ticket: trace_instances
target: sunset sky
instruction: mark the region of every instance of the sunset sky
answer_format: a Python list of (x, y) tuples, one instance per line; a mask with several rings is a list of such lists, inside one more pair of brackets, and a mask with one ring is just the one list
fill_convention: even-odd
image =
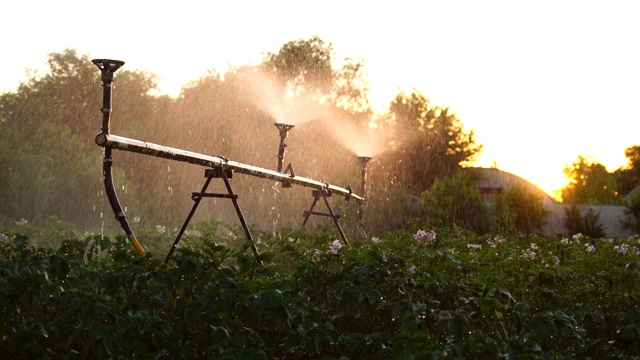
[(3, 3), (0, 7), (0, 30), (3, 48), (0, 64), (0, 92), (13, 91), (26, 77), (26, 69), (43, 68), (48, 53), (60, 52), (69, 47), (93, 58), (124, 59), (126, 68), (150, 71), (160, 76), (162, 90), (174, 95), (179, 93), (180, 87), (214, 69), (224, 72), (228, 65), (257, 64), (265, 52), (275, 52), (286, 42), (316, 35), (333, 46), (337, 58), (363, 58), (372, 88), (371, 97), (377, 109), (382, 110), (400, 89), (410, 91), (414, 88), (438, 104), (449, 107), (485, 147), (477, 165), (490, 166), (495, 162), (500, 169), (519, 175), (550, 193), (564, 185), (563, 167), (576, 159), (580, 154), (592, 157), (612, 171), (627, 164), (623, 149), (640, 143), (640, 6), (634, 1), (404, 1), (196, 1), (57, 1), (24, 0)]

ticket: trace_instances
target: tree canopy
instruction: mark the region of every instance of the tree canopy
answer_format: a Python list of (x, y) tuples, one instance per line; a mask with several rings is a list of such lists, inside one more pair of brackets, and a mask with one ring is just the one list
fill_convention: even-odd
[(449, 108), (444, 108), (432, 102), (418, 91), (414, 90), (411, 94), (399, 93), (390, 105), (390, 113), (398, 149), (392, 154), (396, 159), (398, 170), (405, 179), (410, 192), (417, 195), (430, 188), (434, 181), (455, 174), (460, 168), (463, 163), (472, 162), (483, 147), (475, 142), (473, 130), (465, 131), (462, 123)]
[[(369, 86), (363, 60), (336, 58), (331, 45), (316, 37), (287, 42), (276, 53), (267, 53), (261, 64), (235, 67), (222, 75), (213, 69), (196, 81), (185, 85), (177, 98), (159, 95), (156, 75), (142, 71), (118, 70), (114, 83), (112, 129), (115, 134), (205, 153), (221, 155), (262, 167), (274, 168), (278, 143), (274, 112), (259, 101), (255, 93), (271, 96), (274, 101), (301, 102), (303, 110), (314, 114), (286, 140), (291, 149), (286, 155), (299, 174), (357, 188), (360, 172), (359, 163), (349, 143), (376, 131), (344, 131), (340, 124), (357, 124), (359, 130), (367, 129), (373, 117), (368, 95)], [(19, 219), (44, 220), (53, 215), (74, 224), (100, 227), (111, 214), (102, 192), (101, 153), (93, 141), (99, 125), (102, 92), (99, 73), (86, 54), (80, 54), (73, 48), (49, 55), (47, 72), (32, 74), (16, 91), (0, 94), (0, 167), (6, 174), (0, 178), (0, 220), (9, 221)], [(481, 148), (450, 109), (438, 106), (415, 90), (410, 95), (402, 92), (390, 103), (389, 113), (380, 115), (379, 131), (391, 133), (394, 143), (372, 163), (368, 212), (382, 214), (388, 212), (398, 219), (388, 218), (380, 232), (403, 224), (405, 200), (388, 202), (395, 196), (418, 195), (439, 178), (456, 173), (462, 162), (471, 161)], [(202, 170), (181, 163), (164, 162), (135, 154), (118, 152), (114, 159), (114, 174), (120, 197), (129, 217), (147, 226), (180, 224), (190, 204), (190, 193), (202, 184)], [(233, 183), (254, 207), (247, 221), (259, 225), (270, 225), (295, 226), (300, 218), (294, 209), (306, 207), (310, 197), (287, 191), (272, 196), (273, 184), (241, 177)], [(273, 81), (273, 87), (255, 89), (247, 79), (260, 73)], [(232, 210), (205, 209), (202, 216), (227, 220), (236, 216)], [(330, 127), (341, 132), (342, 137), (331, 136)], [(345, 211), (354, 206), (346, 204)]]
[(617, 190), (617, 180), (615, 174), (609, 173), (604, 165), (595, 162), (579, 154), (578, 159), (569, 166), (565, 167), (564, 172), (569, 181), (568, 185), (561, 190), (561, 196), (564, 203), (575, 205), (587, 204), (592, 205), (620, 205), (624, 204), (624, 200)]
[(640, 186), (640, 145), (636, 145), (625, 148), (625, 155), (628, 160), (627, 166), (617, 170), (615, 173), (618, 177), (618, 190), (621, 195), (625, 196), (635, 188)]

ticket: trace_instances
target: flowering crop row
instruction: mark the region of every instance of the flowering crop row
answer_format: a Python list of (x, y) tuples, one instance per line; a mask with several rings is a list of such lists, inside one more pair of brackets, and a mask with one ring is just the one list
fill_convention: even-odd
[(302, 232), (284, 230), (276, 234), (256, 233), (262, 251), (257, 262), (250, 250), (251, 242), (238, 243), (239, 236), (220, 237), (200, 226), (200, 235), (187, 236), (169, 264), (164, 264), (150, 252), (146, 257), (136, 257), (121, 237), (114, 240), (100, 236), (89, 236), (84, 239), (56, 239), (57, 248), (38, 247), (22, 235), (10, 233), (0, 234), (0, 348), (9, 358), (129, 358), (133, 357), (182, 358), (392, 358), (400, 359), (441, 357), (464, 358), (524, 357), (531, 358), (638, 358), (640, 337), (637, 280), (640, 275), (639, 237), (620, 240), (579, 237), (551, 239), (532, 236), (477, 236), (459, 229), (417, 229), (411, 232), (392, 232), (372, 239), (352, 239), (348, 248), (330, 232), (309, 235)]

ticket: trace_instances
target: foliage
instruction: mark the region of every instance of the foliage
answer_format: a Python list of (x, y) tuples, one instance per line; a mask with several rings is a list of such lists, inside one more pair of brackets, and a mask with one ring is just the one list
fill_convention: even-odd
[(627, 166), (619, 169), (614, 172), (618, 178), (618, 189), (620, 193), (625, 196), (635, 188), (640, 186), (640, 145), (633, 145), (635, 146), (630, 146), (625, 149), (625, 155), (628, 161)]
[(637, 191), (631, 198), (628, 205), (628, 208), (625, 212), (633, 218), (633, 220), (623, 222), (623, 226), (626, 228), (636, 232), (636, 233), (640, 233), (640, 191)]
[(475, 143), (473, 131), (465, 132), (462, 124), (455, 114), (448, 109), (435, 104), (415, 90), (411, 94), (399, 93), (390, 105), (390, 112), (393, 116), (395, 139), (398, 145), (397, 150), (387, 155), (387, 159), (394, 162), (408, 188), (409, 192), (418, 195), (430, 187), (438, 179), (455, 174), (459, 170), (462, 163), (472, 161), (475, 155), (481, 151), (482, 146)]
[[(255, 97), (257, 79), (248, 76), (264, 72), (278, 80), (273, 88), (263, 89), (262, 94), (282, 107), (295, 103), (305, 111), (294, 114), (305, 126), (297, 126), (287, 140), (287, 159), (300, 175), (355, 189), (360, 182), (359, 168), (352, 144), (379, 138), (390, 140), (370, 151), (385, 152), (389, 143), (402, 145), (376, 157), (372, 164), (367, 212), (385, 220), (372, 225), (376, 233), (403, 227), (421, 215), (411, 204), (436, 178), (456, 172), (460, 162), (468, 159), (481, 148), (473, 143), (472, 133), (462, 132), (462, 125), (453, 113), (432, 103), (416, 92), (412, 95), (400, 94), (394, 102), (393, 111), (379, 115), (373, 128), (373, 113), (368, 99), (369, 85), (362, 59), (336, 59), (331, 45), (315, 37), (285, 43), (277, 52), (266, 54), (261, 64), (232, 67), (224, 74), (212, 70), (184, 87), (177, 98), (159, 95), (156, 75), (142, 71), (128, 70), (128, 65), (117, 71), (114, 82), (111, 129), (114, 134), (202, 153), (221, 155), (241, 162), (266, 168), (274, 168), (274, 156), (278, 150), (278, 137), (272, 123), (281, 119)], [(91, 232), (117, 228), (102, 186), (101, 149), (93, 142), (100, 126), (102, 93), (99, 72), (86, 54), (79, 54), (75, 49), (49, 54), (46, 71), (32, 72), (16, 91), (0, 94), (0, 204), (0, 222), (13, 222), (23, 218), (45, 227), (51, 215)], [(118, 196), (134, 230), (152, 228), (159, 224), (172, 228), (178, 227), (192, 204), (190, 194), (204, 182), (202, 168), (127, 152), (114, 151), (113, 171)], [(310, 203), (308, 193), (296, 189), (282, 191), (270, 181), (239, 176), (232, 182), (243, 206), (252, 205), (247, 221), (265, 230), (298, 225), (300, 212)], [(201, 205), (195, 215), (196, 221), (213, 218), (226, 222), (238, 219), (234, 209), (214, 199), (215, 207)], [(418, 133), (418, 147), (413, 149), (411, 133)], [(341, 206), (341, 210), (352, 211), (358, 206), (352, 203)], [(430, 109), (426, 114), (416, 114), (423, 107)]]
[(262, 240), (261, 266), (248, 251), (250, 243), (234, 246), (221, 245), (222, 238), (211, 239), (208, 230), (196, 236), (199, 246), (180, 247), (167, 265), (152, 255), (140, 257), (119, 238), (92, 236), (51, 241), (62, 245), (56, 248), (40, 247), (21, 234), (7, 233), (0, 235), (0, 347), (7, 358), (220, 358), (224, 359), (309, 358), (500, 358), (638, 358), (640, 312), (637, 306), (639, 295), (635, 280), (640, 274), (640, 251), (637, 237), (621, 241), (589, 238), (579, 235), (563, 239), (548, 239), (531, 236), (477, 236), (456, 228), (392, 232), (378, 238), (352, 240), (350, 250), (326, 234), (311, 235), (287, 230)]
[(530, 234), (542, 228), (545, 224), (549, 210), (545, 209), (541, 196), (531, 191), (522, 183), (514, 183), (507, 191), (496, 196), (494, 204), (494, 212), (493, 216), (496, 229), (500, 232), (506, 233), (519, 232)]
[[(0, 166), (4, 174), (0, 178), (0, 204), (0, 219), (7, 220), (29, 219), (33, 222), (45, 223), (50, 216), (56, 216), (67, 222), (73, 222), (81, 227), (97, 230), (102, 222), (101, 215), (110, 211), (104, 197), (100, 197), (102, 172), (100, 162), (100, 152), (92, 141), (99, 127), (99, 122), (92, 122), (87, 119), (98, 118), (97, 111), (100, 107), (99, 78), (95, 67), (85, 55), (79, 55), (74, 50), (68, 49), (60, 53), (50, 54), (48, 59), (49, 71), (43, 74), (34, 74), (13, 93), (0, 94)], [(133, 109), (143, 110), (131, 103), (144, 104), (138, 100), (154, 86), (152, 77), (146, 77), (142, 74), (123, 71), (116, 83), (131, 92), (114, 101), (114, 106), (128, 109), (137, 121), (146, 119)], [(152, 191), (163, 181), (132, 182), (128, 176), (121, 171), (116, 171), (115, 178), (121, 188), (126, 189), (122, 197), (133, 213), (146, 206), (150, 212), (157, 203), (149, 192), (137, 193), (138, 185)], [(131, 199), (141, 200), (142, 207)]]
[(604, 228), (599, 220), (600, 212), (597, 213), (590, 207), (583, 216), (576, 205), (573, 205), (565, 208), (565, 228), (567, 229), (570, 236), (577, 234), (581, 234), (587, 236), (596, 238), (605, 236)]
[(436, 226), (446, 227), (456, 225), (480, 234), (488, 231), (488, 214), (480, 193), (476, 186), (476, 184), (469, 173), (460, 171), (454, 175), (436, 181), (431, 188), (423, 193), (421, 197), (427, 207), (429, 222)]
[(624, 201), (617, 191), (617, 180), (615, 175), (608, 172), (604, 165), (592, 161), (581, 155), (573, 162), (571, 166), (566, 166), (564, 172), (569, 182), (561, 191), (561, 195), (563, 203), (577, 205), (623, 205)]
[(333, 75), (332, 60), (333, 52), (331, 44), (326, 45), (323, 40), (316, 36), (306, 40), (297, 40), (288, 42), (281, 46), (278, 53), (267, 53), (263, 62), (265, 67), (268, 67), (272, 72), (276, 73), (282, 82), (288, 84), (290, 89), (296, 94), (308, 91), (323, 93), (329, 93), (332, 83)]

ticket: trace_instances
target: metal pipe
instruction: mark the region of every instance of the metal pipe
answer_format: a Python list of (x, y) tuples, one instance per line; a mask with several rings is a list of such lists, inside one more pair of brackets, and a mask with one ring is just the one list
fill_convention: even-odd
[[(360, 192), (364, 198), (366, 196), (366, 189), (367, 169), (369, 161), (373, 158), (367, 156), (357, 156), (362, 166), (361, 171), (361, 183)], [(358, 215), (359, 225), (360, 230), (364, 233), (364, 210), (366, 204), (364, 202), (360, 202), (359, 207)]]
[(282, 172), (284, 157), (286, 145), (285, 141), (288, 134), (288, 131), (294, 127), (294, 125), (287, 124), (283, 123), (276, 123), (274, 124), (279, 130), (280, 136), (280, 140), (279, 151), (277, 157), (278, 158), (277, 169), (278, 172)]
[[(113, 181), (112, 170), (113, 159), (112, 156), (112, 148), (106, 146), (104, 150), (103, 171), (103, 180), (108, 200), (116, 218), (125, 232), (128, 239), (140, 255), (144, 255), (145, 251), (138, 242), (137, 238), (131, 229), (116, 193)], [(101, 131), (100, 135), (108, 136), (110, 129), (110, 116), (112, 109), (112, 84), (114, 80), (114, 72), (124, 65), (124, 61), (104, 59), (96, 59), (91, 61), (100, 69), (103, 91), (103, 105), (101, 109), (103, 116)]]
[[(344, 195), (346, 200), (352, 198), (359, 201), (364, 201), (363, 197), (353, 194), (350, 187), (342, 188), (323, 182), (294, 175), (293, 171), (289, 174), (281, 173), (287, 133), (294, 126), (285, 124), (275, 124), (280, 130), (281, 141), (278, 157), (278, 172), (233, 161), (221, 156), (211, 156), (189, 151), (146, 142), (110, 134), (110, 115), (112, 111), (112, 84), (114, 80), (114, 73), (124, 65), (124, 61), (105, 59), (95, 59), (91, 61), (100, 69), (103, 89), (103, 105), (101, 109), (103, 116), (101, 131), (95, 138), (96, 144), (104, 148), (104, 157), (103, 168), (104, 184), (109, 202), (116, 217), (128, 238), (140, 255), (145, 254), (130, 226), (116, 194), (112, 173), (112, 149), (137, 153), (219, 169), (223, 171), (232, 171), (258, 177), (279, 181), (285, 184), (296, 184), (318, 190), (328, 194), (337, 193)], [(237, 206), (235, 207), (242, 220), (242, 215)], [(336, 215), (332, 214), (338, 226)], [(245, 230), (247, 225), (243, 223)]]
[(114, 74), (118, 69), (124, 65), (124, 61), (105, 59), (95, 59), (91, 61), (100, 69), (103, 91), (103, 105), (101, 109), (103, 117), (101, 132), (108, 134), (110, 129), (110, 116), (112, 109), (112, 84), (114, 80)]
[(220, 156), (211, 156), (185, 150), (128, 138), (109, 134), (97, 134), (95, 142), (100, 146), (125, 151), (143, 154), (171, 160), (189, 163), (207, 167), (229, 169), (235, 172), (277, 181), (286, 182), (320, 190), (325, 190), (345, 196), (346, 199), (354, 199), (358, 201), (364, 201), (363, 197), (353, 193), (351, 190), (329, 184), (325, 182), (315, 180), (299, 176), (293, 176), (281, 173), (276, 171), (236, 162)]

